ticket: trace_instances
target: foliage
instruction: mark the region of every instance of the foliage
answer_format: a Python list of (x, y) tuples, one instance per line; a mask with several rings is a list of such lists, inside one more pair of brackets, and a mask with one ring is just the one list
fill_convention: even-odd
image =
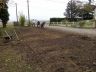
[(19, 20), (20, 25), (23, 26), (24, 26), (25, 22), (25, 16), (22, 14), (21, 13)]
[(81, 12), (79, 11), (80, 9), (80, 5), (78, 5), (76, 1), (69, 1), (67, 5), (66, 11), (65, 14), (66, 18), (70, 19), (70, 21), (74, 21), (75, 17), (76, 19), (79, 14)]
[[(83, 19), (86, 20), (93, 19), (93, 14), (95, 7), (94, 5), (91, 5), (91, 3), (88, 3), (84, 4), (83, 2), (79, 1), (71, 0), (73, 1), (69, 1), (67, 5), (66, 12), (64, 14), (68, 20), (73, 21), (77, 21), (78, 19), (77, 18)], [(91, 2), (90, 0), (89, 2)]]
[(9, 0), (2, 0), (3, 2), (8, 3)]
[(9, 19), (9, 16), (7, 3), (9, 0), (3, 0), (5, 3), (4, 8), (1, 8), (0, 11), (0, 19), (2, 20), (3, 28), (6, 28), (6, 25)]
[(93, 19), (94, 15), (93, 16), (95, 7), (94, 5), (86, 4), (85, 3), (83, 10), (83, 19), (86, 20)]
[(79, 24), (80, 27), (84, 27), (85, 23), (86, 25), (85, 21), (80, 21)]
[(5, 28), (7, 23), (9, 19), (8, 7), (6, 3), (3, 9), (2, 7), (0, 10), (0, 19), (2, 20), (3, 28)]
[(87, 12), (92, 12), (93, 9), (91, 5), (87, 4), (84, 5), (84, 10)]

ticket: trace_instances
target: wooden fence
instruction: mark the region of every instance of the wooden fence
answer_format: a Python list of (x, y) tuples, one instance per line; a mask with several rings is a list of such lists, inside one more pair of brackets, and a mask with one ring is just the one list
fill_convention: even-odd
[[(81, 25), (80, 26), (81, 22), (50, 22), (49, 26), (50, 25), (55, 26), (60, 26), (73, 27), (80, 27)], [(83, 27), (93, 27), (91, 28), (95, 27), (95, 22), (90, 22), (92, 21), (88, 22), (86, 22), (88, 21), (84, 22)]]

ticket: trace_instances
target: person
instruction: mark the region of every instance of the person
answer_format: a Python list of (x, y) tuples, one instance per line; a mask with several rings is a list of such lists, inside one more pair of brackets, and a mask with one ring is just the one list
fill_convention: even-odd
[(40, 25), (40, 21), (37, 22), (37, 27), (41, 26)]
[(41, 25), (41, 28), (44, 28), (45, 23), (44, 21)]

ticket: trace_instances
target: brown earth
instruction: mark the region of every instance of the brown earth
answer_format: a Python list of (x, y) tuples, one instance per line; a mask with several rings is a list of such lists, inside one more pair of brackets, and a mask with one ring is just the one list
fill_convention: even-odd
[(20, 40), (18, 41), (11, 41), (7, 43), (2, 43), (2, 40), (0, 43), (0, 72), (96, 72), (96, 38), (91, 38), (86, 36), (73, 34), (72, 33), (62, 32), (61, 32), (57, 30), (47, 29), (33, 28), (25, 27), (23, 28), (17, 28), (16, 30), (18, 34)]

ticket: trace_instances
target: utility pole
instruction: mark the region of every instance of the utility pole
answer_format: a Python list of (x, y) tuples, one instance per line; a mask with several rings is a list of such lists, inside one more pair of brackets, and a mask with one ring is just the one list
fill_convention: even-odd
[(28, 21), (30, 27), (30, 18), (29, 7), (29, 0), (27, 0), (27, 4), (28, 10)]
[(17, 24), (18, 22), (18, 18), (17, 7), (17, 3), (15, 3), (16, 7), (16, 12)]

